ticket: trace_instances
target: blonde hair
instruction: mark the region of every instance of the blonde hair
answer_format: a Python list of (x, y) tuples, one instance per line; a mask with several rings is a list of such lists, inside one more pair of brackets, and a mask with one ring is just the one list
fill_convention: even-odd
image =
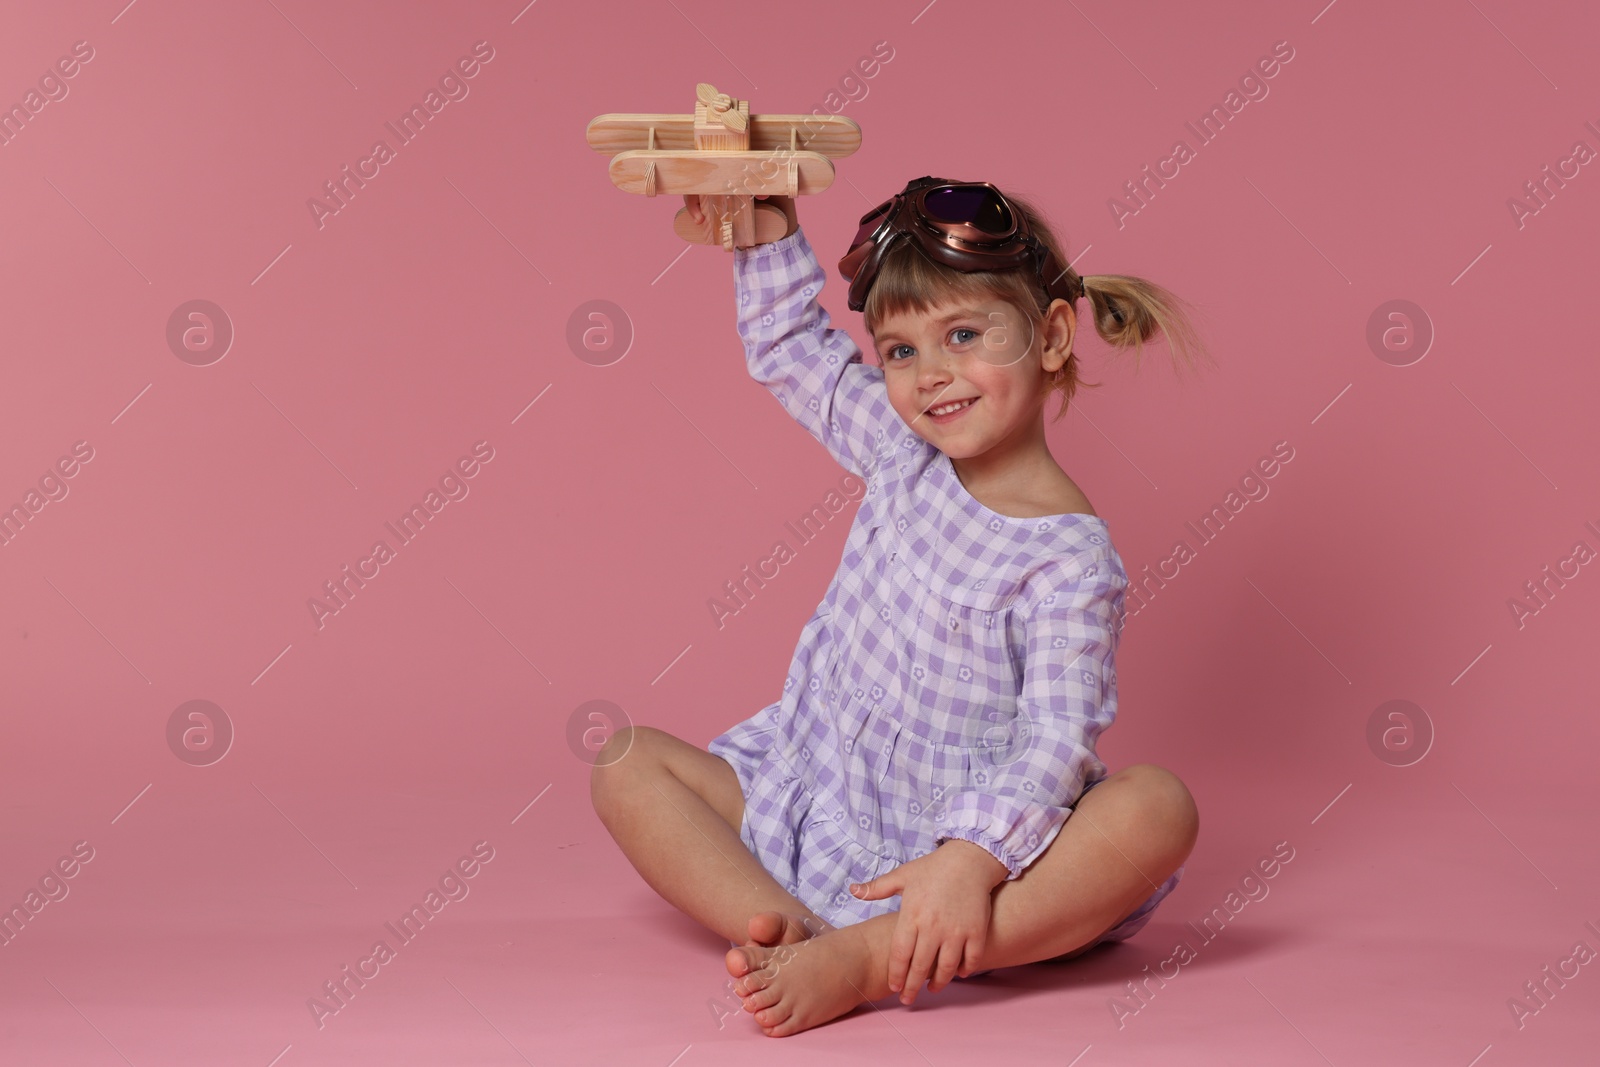
[[(920, 313), (942, 303), (1000, 299), (1010, 304), (1029, 320), (1037, 337), (1052, 300), (1031, 265), (999, 271), (962, 272), (933, 261), (910, 239), (902, 239), (887, 253), (871, 286), (863, 310), (864, 325), (875, 336), (882, 319), (904, 312)], [(1183, 364), (1194, 368), (1196, 354), (1212, 363), (1185, 310), (1190, 305), (1165, 288), (1141, 278), (1119, 274), (1080, 276), (1068, 265), (1069, 288), (1087, 295), (1096, 333), (1113, 348), (1113, 357), (1132, 347), (1136, 370), (1144, 344), (1160, 336), (1168, 339), (1180, 377)], [(1040, 213), (1027, 201), (1007, 191), (1005, 197), (1062, 265), (1069, 263), (1057, 238)], [(1064, 366), (1048, 378), (1051, 389), (1062, 392), (1061, 406), (1054, 419), (1063, 417), (1080, 383), (1078, 355), (1070, 351)], [(1090, 388), (1104, 383), (1081, 382)]]

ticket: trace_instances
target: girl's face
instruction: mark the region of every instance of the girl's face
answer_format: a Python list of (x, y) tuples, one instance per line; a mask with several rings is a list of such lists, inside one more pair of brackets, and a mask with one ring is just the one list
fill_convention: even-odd
[[(902, 312), (880, 320), (874, 342), (892, 406), (917, 434), (953, 458), (969, 458), (1025, 436), (1040, 423), (1042, 405), (1049, 393), (1048, 376), (1065, 363), (1076, 324), (1071, 304), (1061, 299), (1053, 303), (1042, 331), (1035, 331), (1030, 320), (1004, 300), (989, 300), (941, 303), (921, 312)], [(954, 414), (940, 414), (952, 403), (972, 400)]]

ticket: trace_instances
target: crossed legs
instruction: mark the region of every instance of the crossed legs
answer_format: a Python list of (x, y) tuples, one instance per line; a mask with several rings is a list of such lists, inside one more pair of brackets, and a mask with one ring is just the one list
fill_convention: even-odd
[[(726, 964), (746, 1009), (769, 1036), (783, 1036), (825, 1022), (862, 1003), (889, 996), (887, 969), (895, 912), (835, 930), (779, 885), (738, 837), (744, 801), (735, 772), (727, 762), (657, 729), (636, 726), (613, 736), (595, 767), (590, 787), (597, 814), (641, 876), (667, 901), (718, 934), (744, 946), (728, 951)], [(1139, 764), (1118, 771), (1084, 795), (1046, 852), (1020, 876), (995, 888), (983, 968), (1003, 967), (1078, 954), (1135, 910), (1189, 856), (1198, 831), (1198, 816), (1192, 797), (1178, 777), (1155, 765)]]
[[(640, 875), (664, 899), (711, 930), (733, 942), (748, 942), (751, 917), (774, 911), (820, 929), (827, 925), (777, 883), (739, 838), (744, 802), (737, 776), (728, 762), (656, 728), (639, 726), (618, 730), (600, 752), (591, 777), (591, 795), (596, 813)], [(805, 935), (803, 928), (789, 933), (791, 941)]]

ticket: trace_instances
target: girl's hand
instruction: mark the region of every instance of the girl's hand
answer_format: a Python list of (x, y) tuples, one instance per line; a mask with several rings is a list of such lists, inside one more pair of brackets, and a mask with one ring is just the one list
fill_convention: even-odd
[(897, 895), (902, 897), (888, 964), (888, 984), (891, 991), (900, 992), (903, 1004), (912, 1004), (925, 979), (930, 992), (939, 992), (958, 974), (964, 977), (979, 969), (990, 920), (992, 889), (1006, 878), (1006, 868), (983, 848), (965, 840), (950, 840), (924, 856), (904, 864), (866, 884), (851, 884), (851, 891), (858, 899), (875, 900)]
[[(788, 221), (786, 236), (791, 235), (799, 228), (794, 197), (779, 195), (756, 195), (755, 200), (766, 200), (783, 211)], [(706, 218), (705, 210), (701, 202), (703, 197), (698, 194), (686, 194), (684, 198), (685, 206), (696, 225), (704, 225)]]

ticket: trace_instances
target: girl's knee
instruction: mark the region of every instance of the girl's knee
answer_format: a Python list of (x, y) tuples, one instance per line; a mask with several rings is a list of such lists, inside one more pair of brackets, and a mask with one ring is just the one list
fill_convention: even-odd
[(663, 732), (650, 727), (640, 726), (623, 726), (610, 735), (597, 752), (591, 770), (591, 800), (597, 811), (614, 798), (646, 764), (659, 763), (659, 740), (653, 736)]
[(627, 762), (635, 769), (647, 763), (657, 765), (661, 763), (666, 745), (674, 743), (681, 744), (673, 735), (654, 727), (638, 725), (625, 725), (615, 730), (597, 752), (594, 767), (596, 772), (620, 768)]
[(1158, 765), (1145, 763), (1132, 765), (1121, 772), (1139, 784), (1142, 803), (1151, 821), (1167, 830), (1177, 847), (1187, 854), (1198, 835), (1198, 810), (1192, 794), (1176, 774)]

